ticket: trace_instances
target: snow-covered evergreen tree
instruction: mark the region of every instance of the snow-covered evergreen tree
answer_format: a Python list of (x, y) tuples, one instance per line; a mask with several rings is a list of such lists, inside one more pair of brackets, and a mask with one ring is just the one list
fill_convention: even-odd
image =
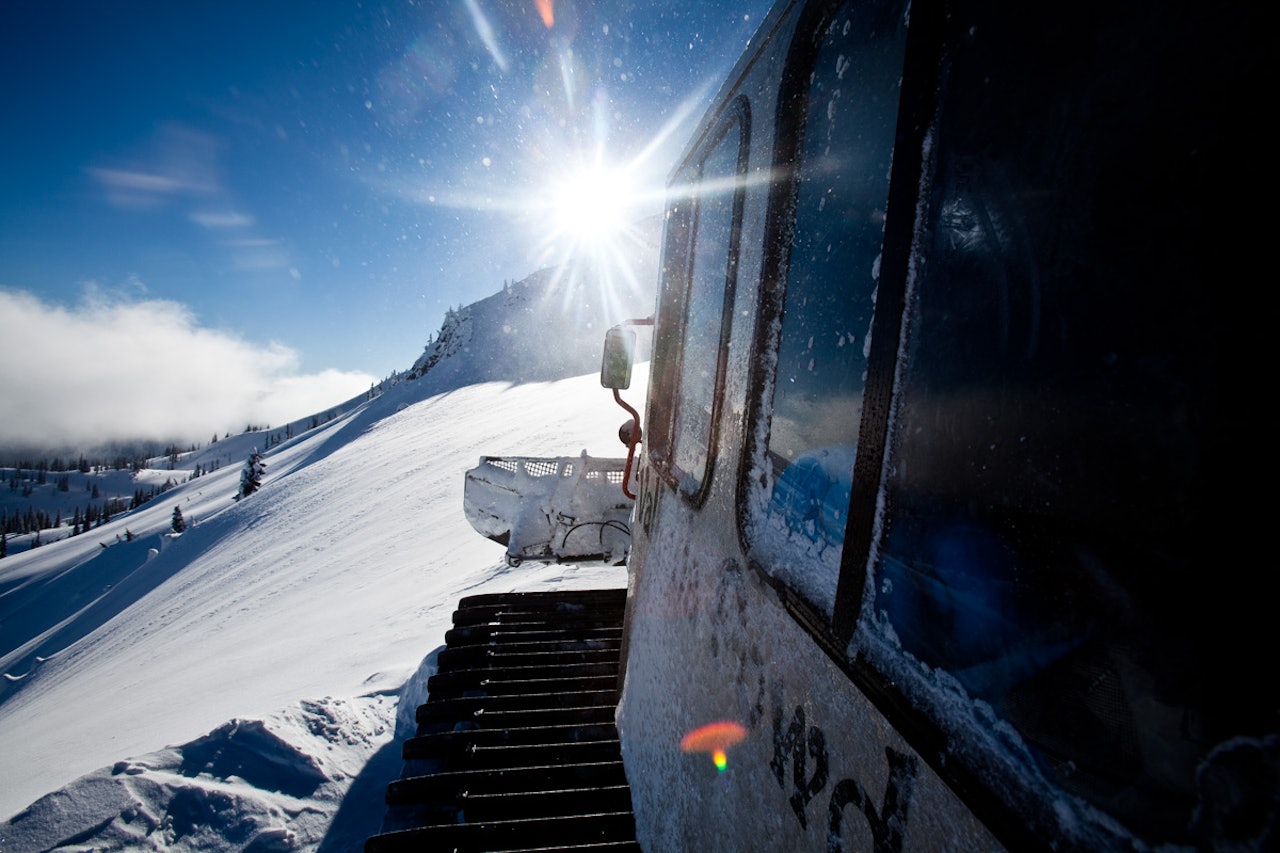
[(179, 506), (175, 506), (173, 512), (171, 523), (172, 530), (176, 533), (181, 533), (185, 531), (187, 527), (184, 517)]
[(470, 340), (472, 334), (470, 305), (456, 309), (449, 307), (438, 336), (431, 338), (424, 352), (415, 363), (408, 375), (411, 380), (424, 376), (440, 362), (463, 349)]
[(247, 496), (257, 490), (261, 485), (266, 466), (262, 460), (261, 455), (255, 447), (241, 472), (240, 488), (237, 499)]

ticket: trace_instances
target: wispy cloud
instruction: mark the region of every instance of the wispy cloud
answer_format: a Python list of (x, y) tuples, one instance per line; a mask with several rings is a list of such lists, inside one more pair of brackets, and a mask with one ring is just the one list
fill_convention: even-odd
[(259, 234), (256, 218), (240, 206), (221, 178), (224, 143), (211, 134), (176, 123), (161, 124), (147, 141), (127, 157), (110, 165), (87, 167), (86, 172), (98, 186), (109, 204), (125, 213), (164, 210), (183, 215), (229, 252), (231, 265), (240, 270), (288, 269), (291, 265), (290, 251), (285, 241)]
[(189, 309), (174, 301), (111, 298), (90, 287), (79, 305), (70, 308), (49, 304), (24, 291), (0, 290), (0, 316), (5, 317), (6, 333), (0, 336), (0, 447), (88, 447), (115, 440), (204, 441), (216, 432), (239, 431), (246, 425), (279, 425), (320, 412), (367, 389), (374, 378), (364, 373), (329, 370), (311, 374), (299, 373), (297, 353), (282, 344), (256, 345), (225, 331), (202, 327)]
[(126, 163), (88, 168), (88, 173), (100, 183), (112, 205), (124, 208), (156, 207), (177, 199), (208, 199), (216, 196), (222, 191), (218, 167), (219, 143), (212, 135), (174, 123), (162, 125), (145, 150)]
[(254, 224), (253, 216), (233, 210), (197, 210), (190, 214), (191, 220), (197, 224), (210, 229), (231, 229), (248, 227)]

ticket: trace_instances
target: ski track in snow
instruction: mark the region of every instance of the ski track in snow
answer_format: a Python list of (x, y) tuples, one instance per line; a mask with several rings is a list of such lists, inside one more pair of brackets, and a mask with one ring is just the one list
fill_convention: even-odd
[[(554, 382), (519, 384), (489, 382), (433, 394), (430, 378), (397, 384), (373, 400), (265, 452), (266, 476), (259, 492), (235, 502), (240, 466), (233, 463), (172, 489), (142, 508), (80, 536), (12, 556), (0, 563), (0, 685), (0, 817), (0, 850), (71, 848), (152, 850), (339, 850), (357, 848), (381, 821), (384, 785), (400, 771), (395, 728), (407, 734), (458, 599), (464, 595), (515, 590), (624, 586), (625, 568), (596, 565), (505, 565), (502, 548), (473, 532), (462, 513), (463, 474), (485, 454), (618, 456), (616, 430), (626, 416), (591, 375)], [(214, 443), (181, 462), (189, 469), (213, 456), (244, 459), (259, 434)], [(182, 535), (168, 535), (174, 505), (191, 525)], [(136, 539), (112, 544), (127, 526)]]

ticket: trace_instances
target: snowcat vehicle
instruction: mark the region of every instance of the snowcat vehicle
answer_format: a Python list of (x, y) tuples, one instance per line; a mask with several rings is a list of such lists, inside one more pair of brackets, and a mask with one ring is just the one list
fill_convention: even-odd
[[(1271, 99), (1271, 35), (1259, 4), (969, 2), (965, 0), (794, 0), (775, 7), (726, 81), (670, 177), (643, 432), (634, 428), (627, 590), (464, 599), (399, 779), (389, 789), (388, 823), (367, 850), (897, 851), (902, 850), (1280, 850), (1280, 692), (1267, 662), (1276, 645), (1274, 597), (1266, 590), (1270, 465), (1269, 311), (1251, 299), (1265, 283), (1265, 202), (1272, 179), (1262, 109)], [(616, 394), (629, 383), (628, 327), (610, 333), (601, 381)]]

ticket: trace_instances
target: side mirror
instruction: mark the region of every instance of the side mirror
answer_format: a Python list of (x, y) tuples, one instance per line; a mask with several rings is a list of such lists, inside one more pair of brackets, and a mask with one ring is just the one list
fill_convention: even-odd
[(620, 327), (610, 328), (606, 334), (601, 371), (601, 383), (603, 387), (618, 390), (625, 390), (629, 388), (635, 348), (636, 338), (634, 331)]

